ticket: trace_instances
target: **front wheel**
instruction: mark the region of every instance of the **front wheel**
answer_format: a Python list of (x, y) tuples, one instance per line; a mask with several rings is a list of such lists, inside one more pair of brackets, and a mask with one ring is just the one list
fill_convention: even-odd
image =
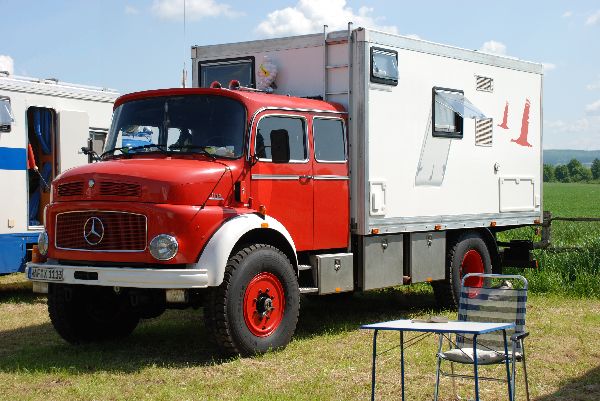
[[(464, 275), (471, 273), (492, 273), (492, 266), (490, 252), (486, 243), (482, 237), (476, 232), (467, 232), (462, 234), (455, 240), (449, 243), (446, 264), (446, 276), (445, 280), (432, 283), (436, 300), (439, 306), (446, 308), (456, 308), (459, 303), (461, 286)], [(469, 286), (481, 286), (483, 283), (483, 279), (475, 277), (467, 280), (466, 284)]]
[(223, 283), (211, 291), (208, 303), (205, 307), (205, 317), (206, 325), (221, 350), (228, 355), (251, 355), (285, 347), (289, 342), (295, 330), (299, 314), (300, 296), (296, 275), (288, 258), (278, 249), (266, 244), (258, 244), (246, 247), (230, 258), (225, 273)]

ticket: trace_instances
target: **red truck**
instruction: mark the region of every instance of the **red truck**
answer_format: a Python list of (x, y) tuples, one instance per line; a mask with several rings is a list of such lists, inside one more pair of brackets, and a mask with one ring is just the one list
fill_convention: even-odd
[[(203, 307), (206, 323), (215, 341), (225, 353), (246, 355), (286, 346), (294, 333), (300, 308), (300, 294), (318, 295), (367, 290), (430, 281), (440, 304), (454, 305), (462, 275), (474, 272), (500, 272), (503, 266), (533, 267), (530, 242), (497, 243), (498, 231), (541, 223), (541, 105), (534, 96), (541, 93), (541, 65), (359, 29), (347, 33), (334, 33), (195, 49), (195, 88), (155, 90), (123, 95), (115, 102), (112, 125), (100, 161), (64, 172), (52, 182), (52, 201), (45, 211), (45, 230), (39, 237), (40, 260), (28, 264), (27, 273), (37, 292), (47, 292), (50, 318), (59, 335), (73, 343), (121, 337), (130, 334), (141, 319), (159, 316), (166, 308)], [(277, 89), (316, 93), (312, 98), (288, 96), (255, 89), (257, 71), (268, 71), (259, 61), (265, 52), (278, 67)], [(507, 128), (520, 125), (526, 147), (492, 120), (498, 114), (526, 97), (526, 114), (509, 112)], [(319, 55), (329, 78), (321, 80), (299, 64), (302, 60), (318, 60)], [(211, 81), (238, 79), (227, 88)], [(344, 91), (331, 88), (346, 82)]]

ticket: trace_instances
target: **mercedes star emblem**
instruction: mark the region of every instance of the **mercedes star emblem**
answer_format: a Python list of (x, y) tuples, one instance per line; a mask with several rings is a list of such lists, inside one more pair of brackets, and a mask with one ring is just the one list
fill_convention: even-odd
[(90, 188), (94, 187), (95, 183), (96, 182), (92, 179), (91, 178), (88, 182), (88, 184), (89, 188)]
[(98, 244), (102, 241), (104, 234), (104, 226), (101, 220), (97, 217), (90, 217), (84, 225), (83, 235), (85, 240), (88, 244), (93, 246)]

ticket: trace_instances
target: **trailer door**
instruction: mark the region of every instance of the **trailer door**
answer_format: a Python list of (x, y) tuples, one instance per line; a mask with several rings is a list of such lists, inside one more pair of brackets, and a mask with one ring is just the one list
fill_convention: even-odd
[(349, 179), (347, 157), (347, 145), (344, 120), (339, 118), (321, 117), (314, 117), (312, 123), (312, 137), (314, 154), (313, 161), (314, 196), (314, 249), (324, 249), (347, 248), (349, 238)]
[(59, 149), (59, 170), (62, 172), (73, 167), (83, 165), (87, 163), (87, 157), (80, 149), (87, 145), (87, 139), (89, 135), (89, 118), (87, 112), (73, 111), (61, 111), (59, 114), (59, 131), (58, 135)]
[[(266, 207), (267, 214), (275, 218), (284, 225), (292, 237), (298, 251), (313, 249), (313, 185), (308, 136), (308, 121), (306, 117), (299, 113), (290, 112), (285, 114), (268, 112), (260, 115), (254, 128), (253, 153), (258, 160), (252, 169), (251, 180), (251, 195), (254, 209), (262, 206)], [(271, 156), (271, 136), (284, 131), (288, 134), (289, 142), (289, 161), (285, 163), (274, 163)]]

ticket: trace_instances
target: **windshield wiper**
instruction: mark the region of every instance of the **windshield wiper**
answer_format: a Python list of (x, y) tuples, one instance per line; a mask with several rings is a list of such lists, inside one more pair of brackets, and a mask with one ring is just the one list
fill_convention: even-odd
[[(178, 145), (174, 144), (169, 146), (169, 150), (180, 150), (180, 153), (193, 153), (192, 150), (198, 150), (202, 151), (199, 153), (206, 155), (211, 158), (211, 159), (216, 160), (216, 156), (207, 151), (207, 148), (209, 148), (212, 146), (204, 145)], [(182, 151), (182, 149), (186, 149), (186, 151)]]
[(114, 148), (103, 153), (100, 157), (103, 158), (106, 156), (113, 155), (115, 151), (119, 151), (126, 156), (130, 156), (138, 153), (134, 152), (137, 150), (155, 148), (162, 153), (167, 154), (166, 145), (153, 144), (147, 144), (143, 145), (131, 147), (120, 147)]

